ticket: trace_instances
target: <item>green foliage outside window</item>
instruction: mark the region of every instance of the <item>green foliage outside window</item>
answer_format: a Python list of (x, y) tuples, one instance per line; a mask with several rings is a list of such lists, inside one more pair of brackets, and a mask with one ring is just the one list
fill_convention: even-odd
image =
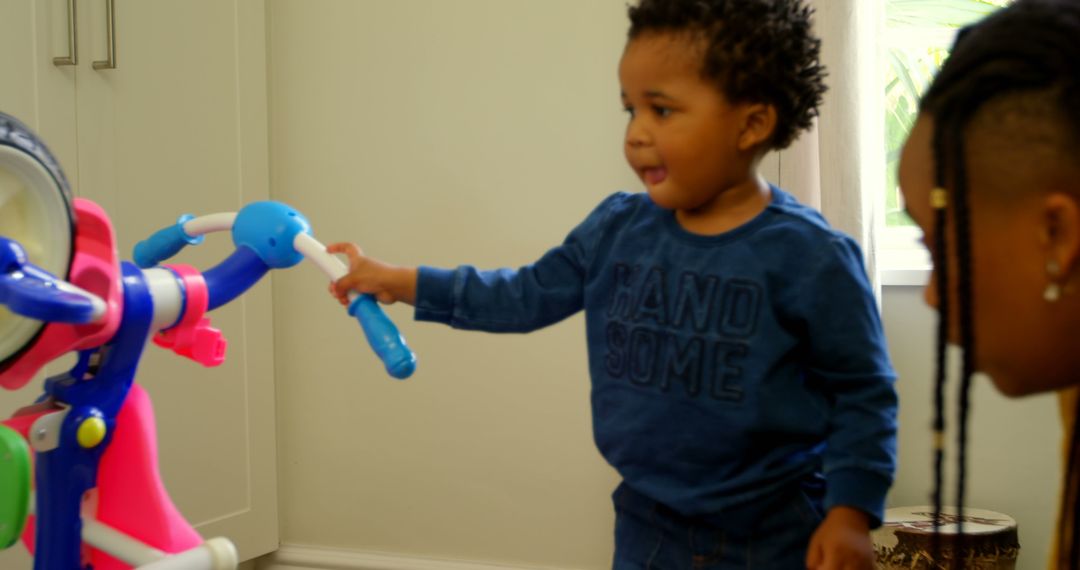
[(887, 17), (885, 54), (886, 150), (886, 226), (890, 227), (914, 225), (904, 212), (897, 181), (897, 168), (902, 146), (916, 119), (919, 98), (947, 56), (957, 28), (982, 18), (1012, 0), (885, 0)]

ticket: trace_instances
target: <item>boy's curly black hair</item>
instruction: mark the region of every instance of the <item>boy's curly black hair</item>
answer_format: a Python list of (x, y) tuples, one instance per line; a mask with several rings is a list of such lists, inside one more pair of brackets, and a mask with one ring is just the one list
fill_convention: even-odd
[(801, 131), (810, 127), (827, 88), (824, 83), (825, 69), (819, 62), (820, 40), (811, 33), (812, 10), (799, 0), (640, 0), (637, 6), (628, 7), (631, 25), (628, 34), (630, 40), (648, 32), (686, 32), (699, 35), (708, 43), (701, 72), (704, 78), (717, 81), (724, 94), (733, 102), (761, 102), (774, 105), (779, 116), (770, 147), (777, 149), (786, 148)]

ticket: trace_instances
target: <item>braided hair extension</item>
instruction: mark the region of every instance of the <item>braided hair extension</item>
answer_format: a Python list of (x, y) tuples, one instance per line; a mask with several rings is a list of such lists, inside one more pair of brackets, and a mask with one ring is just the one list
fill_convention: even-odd
[[(959, 404), (957, 508), (958, 524), (953, 567), (963, 567), (963, 506), (965, 495), (970, 382), (975, 370), (975, 340), (972, 322), (974, 305), (971, 258), (971, 235), (965, 130), (972, 118), (986, 103), (1034, 93), (1044, 96), (1065, 120), (1072, 139), (1080, 138), (1080, 0), (1018, 0), (1014, 4), (961, 31), (951, 53), (921, 103), (921, 110), (935, 120), (934, 147), (936, 185), (949, 191), (948, 209), (943, 198), (935, 200), (935, 264), (940, 301), (935, 392), (935, 491), (935, 520), (939, 520), (941, 504), (944, 417), (945, 348), (950, 312), (947, 243), (948, 213), (954, 224), (957, 279), (956, 295), (959, 338), (963, 350)], [(1080, 443), (1075, 423), (1071, 439), (1065, 492), (1062, 505), (1061, 567), (1080, 570), (1080, 503)], [(936, 560), (941, 539), (935, 535), (932, 548)]]
[[(935, 530), (940, 519), (943, 500), (942, 494), (945, 439), (945, 382), (947, 367), (947, 353), (949, 318), (951, 304), (947, 293), (949, 285), (949, 272), (945, 223), (947, 199), (943, 184), (944, 180), (944, 170), (943, 161), (935, 161), (935, 188), (932, 192), (931, 200), (934, 214), (934, 237), (933, 252), (938, 300), (939, 315), (936, 339), (935, 361), (933, 436), (933, 458), (934, 480), (933, 499)], [(934, 560), (939, 559), (941, 550), (940, 533), (935, 532), (931, 538), (931, 555)], [(944, 136), (934, 136), (934, 156), (941, 156), (944, 148)]]

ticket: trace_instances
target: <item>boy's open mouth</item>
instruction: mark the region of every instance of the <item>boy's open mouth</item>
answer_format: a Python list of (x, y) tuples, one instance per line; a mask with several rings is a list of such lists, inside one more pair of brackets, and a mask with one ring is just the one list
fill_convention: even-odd
[(645, 168), (642, 172), (643, 177), (648, 184), (658, 184), (664, 181), (667, 176), (667, 169), (664, 167), (653, 167), (649, 168)]

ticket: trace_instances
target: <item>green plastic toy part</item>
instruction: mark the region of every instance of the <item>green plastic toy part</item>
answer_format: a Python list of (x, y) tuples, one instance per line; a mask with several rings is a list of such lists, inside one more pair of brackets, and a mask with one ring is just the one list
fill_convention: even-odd
[(29, 448), (22, 435), (7, 426), (0, 424), (0, 549), (5, 549), (15, 544), (21, 535), (27, 520), (31, 491), (31, 462)]

